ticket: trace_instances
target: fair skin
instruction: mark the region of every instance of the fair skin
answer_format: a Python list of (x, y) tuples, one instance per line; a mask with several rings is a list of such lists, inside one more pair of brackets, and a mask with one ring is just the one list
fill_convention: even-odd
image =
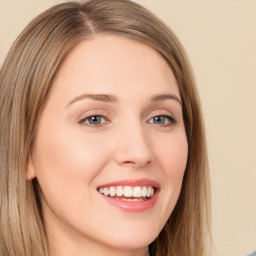
[[(52, 256), (85, 256), (89, 255), (100, 256), (129, 256), (147, 256), (147, 246), (156, 238), (168, 219), (177, 201), (180, 191), (187, 158), (187, 140), (183, 120), (181, 100), (176, 80), (173, 73), (164, 59), (153, 49), (139, 42), (115, 36), (98, 36), (93, 39), (81, 42), (68, 55), (56, 76), (51, 93), (41, 117), (35, 140), (34, 150), (28, 169), (28, 179), (37, 178), (41, 189), (42, 208)], [(135, 186), (142, 194), (143, 186), (150, 190), (153, 186), (154, 195), (122, 196), (116, 194), (111, 196), (102, 194), (104, 189), (112, 187), (116, 190), (118, 186), (122, 188), (127, 187), (133, 191)]]

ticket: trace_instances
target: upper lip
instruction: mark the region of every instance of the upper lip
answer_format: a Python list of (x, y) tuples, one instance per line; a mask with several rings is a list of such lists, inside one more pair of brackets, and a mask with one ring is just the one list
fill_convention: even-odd
[(138, 186), (148, 186), (153, 187), (158, 189), (160, 188), (160, 184), (159, 183), (155, 181), (150, 179), (145, 178), (143, 179), (130, 179), (120, 180), (104, 184), (103, 184), (97, 187), (100, 188), (101, 188), (113, 186), (133, 186), (131, 187)]

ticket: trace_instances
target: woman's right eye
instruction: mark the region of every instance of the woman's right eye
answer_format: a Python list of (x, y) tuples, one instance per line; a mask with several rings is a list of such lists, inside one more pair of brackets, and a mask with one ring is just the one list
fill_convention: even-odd
[(107, 122), (105, 117), (104, 117), (100, 115), (93, 115), (89, 116), (80, 120), (79, 123), (83, 125), (90, 126), (98, 126), (103, 124)]

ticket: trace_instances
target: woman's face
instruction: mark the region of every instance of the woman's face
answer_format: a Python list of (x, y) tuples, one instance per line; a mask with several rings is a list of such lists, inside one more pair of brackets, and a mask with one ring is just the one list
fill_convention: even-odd
[(103, 36), (82, 42), (74, 48), (66, 58), (57, 75), (49, 98), (41, 117), (35, 140), (35, 146), (28, 170), (28, 179), (36, 177), (41, 189), (42, 209), (52, 251), (64, 252), (68, 255), (80, 255), (86, 249), (89, 255), (104, 255), (102, 251), (120, 254), (122, 250), (144, 253), (148, 245), (157, 237), (173, 210), (179, 195), (187, 159), (187, 142), (183, 120), (181, 100), (175, 76), (164, 59), (153, 49), (139, 42), (115, 36)]

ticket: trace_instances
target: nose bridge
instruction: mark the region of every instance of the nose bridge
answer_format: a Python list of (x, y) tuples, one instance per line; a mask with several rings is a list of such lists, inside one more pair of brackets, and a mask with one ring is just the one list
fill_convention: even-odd
[(115, 157), (117, 162), (122, 165), (125, 164), (133, 165), (134, 167), (139, 168), (143, 167), (151, 163), (153, 156), (150, 140), (149, 134), (147, 134), (146, 130), (142, 123), (139, 119), (131, 118), (134, 120), (124, 124), (120, 124), (117, 134), (118, 134), (117, 138), (116, 145)]

